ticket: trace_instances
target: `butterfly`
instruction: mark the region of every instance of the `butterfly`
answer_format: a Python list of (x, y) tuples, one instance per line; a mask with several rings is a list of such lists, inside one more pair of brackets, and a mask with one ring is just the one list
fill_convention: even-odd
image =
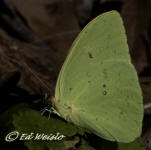
[(55, 92), (55, 97), (53, 100), (53, 106), (59, 115), (66, 120), (76, 125), (87, 129), (100, 137), (111, 141), (124, 142), (131, 142), (140, 135), (142, 127), (143, 111), (142, 94), (138, 79), (137, 73), (133, 65), (132, 65), (125, 31), (122, 19), (119, 13), (115, 11), (111, 11), (106, 13), (105, 13), (98, 16), (87, 25), (76, 38), (72, 45), (68, 55), (62, 67), (58, 77)]

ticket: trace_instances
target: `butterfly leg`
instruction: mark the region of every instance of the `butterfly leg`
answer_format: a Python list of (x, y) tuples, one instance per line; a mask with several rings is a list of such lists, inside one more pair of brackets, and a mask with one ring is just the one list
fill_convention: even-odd
[(46, 111), (49, 113), (48, 118), (49, 120), (50, 118), (51, 113), (53, 113), (59, 116), (61, 115), (52, 107), (49, 109), (48, 110), (46, 106), (42, 111), (41, 109), (41, 115), (43, 116)]
[(41, 115), (43, 116), (46, 111), (49, 112), (49, 115), (48, 117), (49, 119), (52, 112), (52, 110), (51, 109), (47, 109), (47, 107), (46, 107), (42, 110), (41, 111)]
[(61, 115), (52, 107), (51, 106), (51, 111), (55, 114), (59, 116)]

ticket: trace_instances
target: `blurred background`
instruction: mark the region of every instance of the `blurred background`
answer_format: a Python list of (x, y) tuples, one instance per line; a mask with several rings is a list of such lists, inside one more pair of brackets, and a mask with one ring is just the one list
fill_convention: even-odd
[(99, 14), (112, 10), (117, 10), (122, 16), (127, 35), (129, 48), (133, 63), (138, 73), (141, 87), (143, 92), (144, 108), (145, 113), (144, 118), (144, 124), (142, 136), (145, 140), (151, 149), (151, 1), (149, 0), (141, 1), (143, 0), (25, 0), (1, 0), (0, 3), (0, 97), (0, 113), (3, 113), (11, 107), (22, 102), (30, 104), (41, 100), (47, 92), (49, 96), (53, 96), (55, 85), (59, 71), (66, 57), (70, 47), (73, 41), (80, 31), (84, 28), (86, 24)]

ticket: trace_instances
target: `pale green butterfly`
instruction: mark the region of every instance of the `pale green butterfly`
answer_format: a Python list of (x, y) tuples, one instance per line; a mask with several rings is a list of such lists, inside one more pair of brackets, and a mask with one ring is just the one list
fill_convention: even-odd
[(143, 114), (142, 93), (139, 84), (137, 74), (131, 62), (129, 52), (126, 36), (122, 20), (118, 12), (112, 11), (103, 14), (97, 17), (86, 26), (73, 43), (69, 53), (60, 72), (56, 85), (55, 96), (53, 103), (56, 110), (64, 119), (77, 125), (85, 128), (89, 130), (93, 133), (103, 138), (111, 141), (126, 142), (133, 141), (136, 137), (140, 136), (142, 125)]

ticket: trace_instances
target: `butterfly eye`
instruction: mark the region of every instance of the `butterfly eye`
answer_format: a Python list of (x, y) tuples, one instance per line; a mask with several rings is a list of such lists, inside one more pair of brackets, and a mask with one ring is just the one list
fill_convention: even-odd
[(93, 57), (92, 53), (88, 52), (88, 54), (89, 58), (93, 58)]
[(103, 84), (103, 88), (107, 87), (106, 86), (106, 84)]

